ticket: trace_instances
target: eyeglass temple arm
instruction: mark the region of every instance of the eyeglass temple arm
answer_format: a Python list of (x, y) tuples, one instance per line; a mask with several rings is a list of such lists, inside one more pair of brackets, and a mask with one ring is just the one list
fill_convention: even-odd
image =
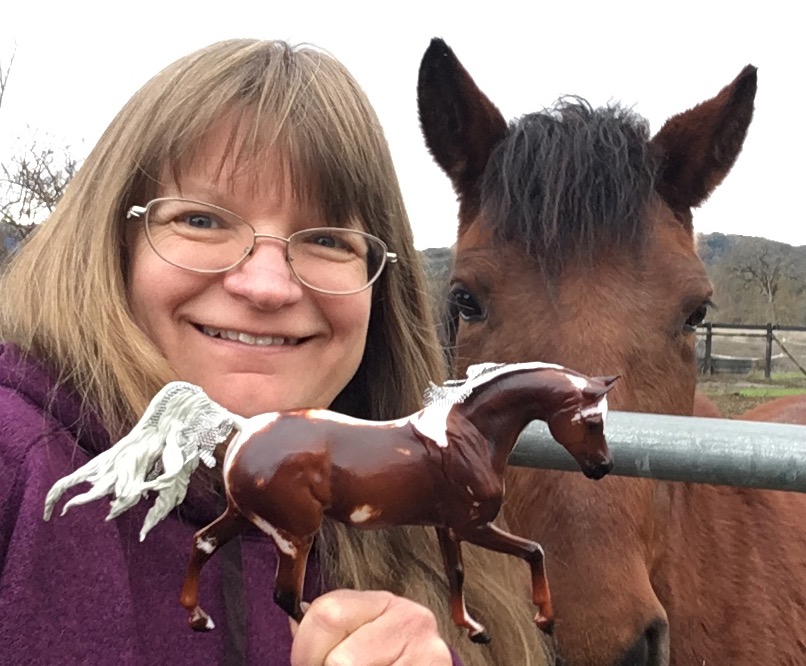
[(398, 259), (398, 255), (396, 253), (392, 252), (388, 252), (386, 253), (387, 261), (390, 263), (397, 263)]
[(126, 214), (126, 219), (136, 218), (140, 218), (144, 215), (146, 211), (145, 207), (135, 205), (128, 210)]

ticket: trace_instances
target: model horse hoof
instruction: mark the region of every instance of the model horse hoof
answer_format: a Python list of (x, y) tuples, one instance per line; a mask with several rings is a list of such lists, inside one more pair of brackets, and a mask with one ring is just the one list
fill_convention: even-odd
[(202, 632), (206, 632), (214, 629), (215, 625), (211, 618), (200, 608), (196, 607), (191, 613), (189, 617), (189, 626), (195, 631)]
[(486, 644), (490, 642), (491, 638), (486, 630), (481, 630), (474, 633), (470, 632), (470, 638), (472, 642), (480, 644)]
[(553, 635), (555, 621), (553, 617), (547, 617), (539, 613), (534, 618), (536, 626), (544, 633), (549, 636)]

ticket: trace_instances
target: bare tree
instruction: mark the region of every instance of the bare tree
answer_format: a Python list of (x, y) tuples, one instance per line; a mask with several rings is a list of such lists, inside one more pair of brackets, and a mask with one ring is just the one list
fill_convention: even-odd
[[(73, 155), (70, 147), (56, 148), (53, 140), (49, 138), (42, 140), (29, 130), (30, 138), (19, 142), (23, 147), (10, 156), (3, 155), (0, 165), (0, 262), (34, 227), (35, 223), (42, 221), (53, 210), (79, 166), (79, 162)], [(4, 100), (14, 59), (13, 53), (7, 66), (0, 62), (0, 110)]]
[(724, 268), (743, 288), (761, 295), (764, 301), (768, 321), (778, 323), (779, 316), (778, 307), (780, 299), (789, 296), (790, 288), (796, 276), (796, 269), (791, 246), (760, 238), (742, 238), (724, 259)]
[(69, 146), (57, 152), (48, 141), (44, 144), (34, 136), (22, 153), (12, 156), (7, 163), (0, 166), (0, 183), (3, 189), (0, 207), (0, 220), (7, 222), (19, 222), (37, 223), (52, 212), (78, 168), (78, 160), (72, 156)]
[(0, 60), (0, 108), (2, 108), (2, 104), (4, 95), (7, 87), (8, 78), (10, 74), (11, 68), (13, 64), (15, 54), (13, 52), (8, 65), (5, 68)]

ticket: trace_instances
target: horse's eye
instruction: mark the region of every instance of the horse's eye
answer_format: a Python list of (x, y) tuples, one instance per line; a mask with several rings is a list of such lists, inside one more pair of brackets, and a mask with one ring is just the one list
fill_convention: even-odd
[(482, 321), (485, 317), (484, 310), (476, 297), (464, 287), (456, 286), (451, 291), (450, 298), (459, 314), (465, 321)]
[(684, 326), (684, 332), (691, 333), (696, 331), (696, 327), (704, 321), (708, 313), (708, 310), (712, 303), (709, 299), (701, 303), (690, 315), (686, 320)]

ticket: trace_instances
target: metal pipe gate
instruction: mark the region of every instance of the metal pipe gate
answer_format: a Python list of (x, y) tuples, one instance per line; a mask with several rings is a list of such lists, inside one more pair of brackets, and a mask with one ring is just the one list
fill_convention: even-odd
[[(806, 426), (684, 416), (676, 416), (612, 411), (607, 416), (605, 432), (614, 462), (612, 475), (779, 490), (806, 492)], [(567, 451), (553, 440), (544, 422), (536, 421), (529, 424), (522, 434), (510, 457), (510, 464), (556, 470), (579, 471), (579, 467)]]

